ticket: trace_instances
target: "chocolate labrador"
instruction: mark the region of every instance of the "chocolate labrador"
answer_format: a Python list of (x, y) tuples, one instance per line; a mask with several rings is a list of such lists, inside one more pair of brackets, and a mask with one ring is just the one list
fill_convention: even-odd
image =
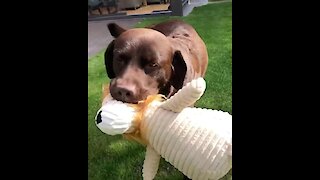
[[(120, 101), (131, 103), (136, 103), (141, 100), (143, 100), (149, 95), (154, 95), (160, 93), (167, 97), (171, 96), (185, 85), (185, 84), (198, 77), (204, 77), (207, 68), (208, 60), (207, 50), (205, 44), (193, 27), (185, 22), (177, 20), (165, 22), (144, 28), (135, 28), (127, 30), (114, 23), (108, 24), (108, 28), (111, 34), (115, 39), (109, 44), (105, 53), (105, 65), (108, 76), (111, 80), (109, 88), (112, 97)], [(183, 179), (188, 179), (185, 175)]]
[(207, 50), (205, 44), (193, 27), (185, 22), (178, 20), (172, 20), (144, 28), (133, 28), (127, 30), (114, 23), (108, 24), (108, 28), (111, 34), (115, 39), (109, 44), (105, 53), (105, 65), (108, 77), (111, 79), (110, 86), (110, 92), (113, 98), (120, 101), (131, 103), (136, 103), (141, 100), (144, 100), (148, 95), (152, 95), (160, 93), (168, 97), (172, 95), (193, 79), (200, 77), (204, 77), (207, 68), (208, 58)]

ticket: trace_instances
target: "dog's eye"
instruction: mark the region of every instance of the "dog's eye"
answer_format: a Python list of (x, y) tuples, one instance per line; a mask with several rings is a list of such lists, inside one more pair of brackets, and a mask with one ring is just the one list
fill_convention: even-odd
[(145, 73), (148, 74), (152, 73), (153, 72), (158, 69), (159, 65), (160, 64), (154, 63), (148, 63), (145, 67)]
[(125, 54), (120, 54), (115, 56), (115, 61), (118, 63), (122, 64), (126, 64), (129, 59), (129, 58), (130, 57)]
[(156, 63), (149, 63), (148, 66), (153, 68), (158, 67), (158, 64)]

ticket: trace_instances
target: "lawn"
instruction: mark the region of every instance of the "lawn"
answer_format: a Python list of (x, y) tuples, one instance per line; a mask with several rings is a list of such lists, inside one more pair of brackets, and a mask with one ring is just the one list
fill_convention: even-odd
[[(137, 24), (136, 27), (141, 27), (170, 19), (182, 19), (190, 24), (194, 27), (205, 42), (208, 50), (209, 60), (208, 69), (205, 78), (207, 84), (207, 88), (202, 98), (196, 104), (197, 107), (203, 107), (226, 111), (232, 114), (232, 2), (210, 4), (196, 8), (187, 17), (166, 17), (148, 18)], [(109, 82), (104, 65), (103, 51), (88, 60), (88, 178), (91, 180), (137, 180), (142, 179), (141, 173), (145, 152), (145, 148), (137, 143), (123, 139), (121, 135), (113, 136), (109, 136), (101, 132), (94, 124), (94, 117), (101, 104), (102, 85)], [(161, 161), (156, 180), (179, 180), (184, 176), (172, 166), (162, 159)], [(232, 179), (232, 170), (222, 179)]]

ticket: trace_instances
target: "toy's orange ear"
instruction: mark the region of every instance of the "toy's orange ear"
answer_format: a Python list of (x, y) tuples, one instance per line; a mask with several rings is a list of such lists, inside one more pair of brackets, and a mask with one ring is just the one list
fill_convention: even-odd
[(103, 84), (102, 87), (102, 102), (104, 100), (106, 96), (108, 96), (110, 92), (109, 89), (109, 84)]

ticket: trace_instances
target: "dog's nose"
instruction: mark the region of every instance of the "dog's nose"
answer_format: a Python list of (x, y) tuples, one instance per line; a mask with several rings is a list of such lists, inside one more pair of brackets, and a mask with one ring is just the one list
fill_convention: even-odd
[(127, 88), (119, 87), (115, 87), (115, 88), (111, 94), (113, 97), (115, 99), (119, 101), (130, 103), (136, 103), (135, 100), (134, 94), (132, 90), (130, 90)]

